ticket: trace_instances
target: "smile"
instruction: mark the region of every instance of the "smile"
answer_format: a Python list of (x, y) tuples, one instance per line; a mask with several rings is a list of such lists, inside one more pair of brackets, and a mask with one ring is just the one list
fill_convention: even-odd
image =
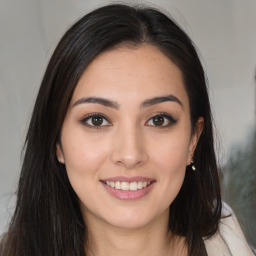
[(128, 191), (134, 191), (139, 190), (145, 188), (149, 185), (151, 184), (151, 182), (141, 181), (135, 182), (131, 182), (113, 181), (105, 181), (104, 183), (108, 186), (119, 190)]
[(116, 198), (123, 200), (136, 200), (145, 197), (153, 188), (156, 182), (156, 180), (151, 178), (136, 176), (138, 177), (128, 177), (118, 176), (120, 177), (115, 177), (109, 178), (102, 180), (100, 180), (103, 185), (108, 193)]

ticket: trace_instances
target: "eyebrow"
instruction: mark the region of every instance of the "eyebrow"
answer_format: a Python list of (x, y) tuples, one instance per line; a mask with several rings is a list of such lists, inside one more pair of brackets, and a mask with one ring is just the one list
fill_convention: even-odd
[(171, 101), (169, 102), (174, 102), (178, 103), (183, 109), (183, 105), (182, 103), (176, 96), (172, 95), (166, 95), (168, 96), (155, 97), (151, 99), (148, 99), (142, 102), (141, 107), (146, 107), (154, 105), (161, 103)]
[[(96, 97), (83, 97), (74, 103), (73, 106), (74, 107), (80, 104), (87, 103), (94, 103), (99, 104), (119, 110), (120, 106), (116, 101), (112, 101), (104, 98)], [(182, 103), (176, 96), (172, 95), (166, 95), (168, 96), (153, 97), (155, 98), (148, 99), (144, 101), (140, 104), (140, 107), (143, 108), (169, 101), (171, 102), (175, 102), (178, 103), (183, 109), (183, 105)]]
[(119, 109), (120, 105), (116, 102), (106, 99), (98, 97), (84, 97), (80, 99), (73, 104), (73, 108), (74, 107), (80, 104), (85, 103), (94, 103), (99, 104), (116, 109)]

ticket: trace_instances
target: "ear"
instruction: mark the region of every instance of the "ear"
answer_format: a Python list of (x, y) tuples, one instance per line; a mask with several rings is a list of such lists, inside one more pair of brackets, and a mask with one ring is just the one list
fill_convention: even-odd
[(192, 135), (191, 134), (191, 138), (189, 146), (189, 150), (187, 160), (187, 165), (190, 165), (198, 142), (201, 134), (203, 130), (204, 123), (204, 119), (203, 117), (199, 117), (196, 123), (194, 131)]
[(65, 164), (65, 160), (63, 150), (61, 145), (58, 141), (58, 143), (56, 143), (56, 154), (57, 158), (60, 163)]

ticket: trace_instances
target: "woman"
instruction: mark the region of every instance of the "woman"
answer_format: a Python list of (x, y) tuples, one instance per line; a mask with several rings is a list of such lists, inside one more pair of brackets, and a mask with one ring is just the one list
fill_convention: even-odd
[[(180, 255), (233, 255), (252, 255), (241, 233), (236, 244), (240, 242), (239, 251), (233, 249), (233, 245), (225, 237), (222, 222), (229, 222), (232, 228), (235, 224), (235, 218), (229, 209), (221, 221), (222, 207), (217, 165), (215, 157), (210, 107), (203, 68), (190, 39), (173, 21), (158, 11), (150, 8), (135, 8), (123, 5), (110, 5), (95, 10), (81, 19), (68, 30), (59, 43), (49, 63), (38, 94), (26, 139), (24, 158), (17, 195), (17, 206), (8, 232), (2, 242), (2, 255), (9, 255)], [(234, 232), (241, 232), (238, 225)]]

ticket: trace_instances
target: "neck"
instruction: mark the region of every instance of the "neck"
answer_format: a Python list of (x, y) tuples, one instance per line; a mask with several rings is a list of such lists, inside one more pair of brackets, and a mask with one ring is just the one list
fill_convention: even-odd
[(91, 256), (112, 256), (119, 255), (126, 256), (130, 255), (151, 256), (159, 256), (186, 255), (185, 239), (170, 234), (168, 230), (168, 214), (154, 221), (149, 225), (137, 228), (127, 229), (118, 228), (102, 222), (98, 220), (96, 221), (90, 218), (86, 220), (91, 224), (88, 227), (89, 232), (88, 237), (88, 242), (86, 250), (86, 255)]

